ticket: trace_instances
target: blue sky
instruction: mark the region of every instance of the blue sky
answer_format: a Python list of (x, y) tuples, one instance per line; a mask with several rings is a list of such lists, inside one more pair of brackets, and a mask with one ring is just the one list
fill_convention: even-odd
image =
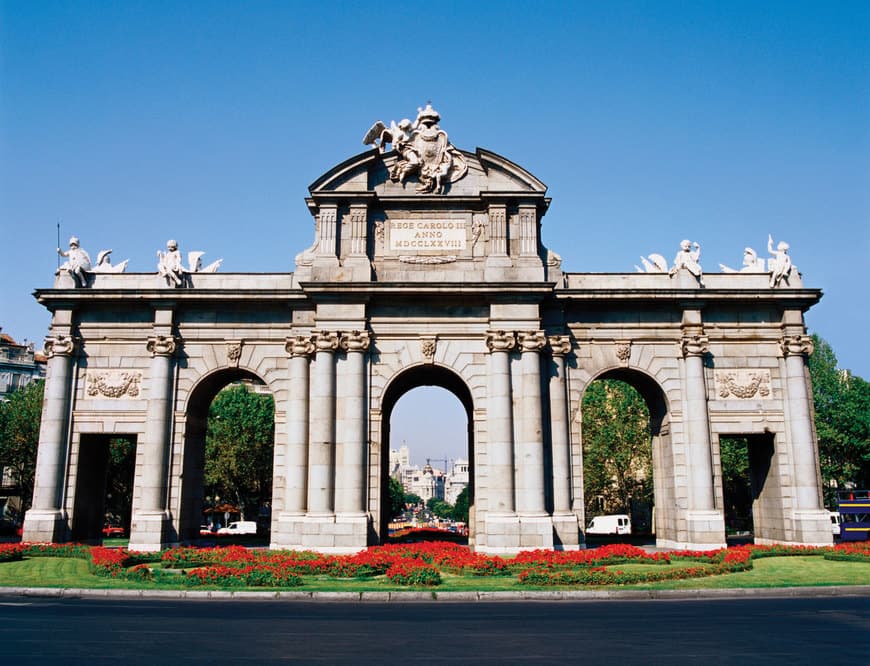
[(768, 233), (787, 241), (807, 286), (823, 288), (826, 296), (808, 315), (809, 328), (831, 342), (842, 366), (870, 379), (867, 349), (870, 237), (870, 2), (417, 3), (149, 2), (0, 2), (0, 221), (10, 256), (0, 269), (0, 323), (5, 333), (42, 342), (49, 318), (31, 296), (33, 288), (50, 286), (56, 265), (56, 223), (62, 223), (63, 243), (74, 232), (91, 255), (110, 247), (116, 262), (129, 257), (131, 271), (155, 271), (155, 252), (172, 236), (185, 250), (206, 250), (205, 263), (223, 256), (226, 272), (291, 271), (295, 254), (312, 243), (312, 224), (303, 201), (308, 185), (330, 167), (363, 150), (361, 138), (373, 121), (414, 117), (417, 107), (431, 99), (454, 146), (468, 150), (483, 146), (521, 164), (545, 182), (554, 201), (543, 225), (544, 243), (561, 254), (567, 271), (631, 272), (640, 255), (658, 251), (670, 259), (682, 237), (701, 242), (703, 268), (714, 273), (719, 262), (739, 267), (745, 245), (764, 253)]

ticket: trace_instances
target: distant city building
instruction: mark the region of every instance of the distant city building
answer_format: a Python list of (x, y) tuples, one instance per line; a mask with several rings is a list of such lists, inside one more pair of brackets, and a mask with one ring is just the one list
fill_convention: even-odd
[(434, 467), (428, 462), (422, 469), (418, 466), (410, 464), (410, 450), (408, 446), (403, 444), (398, 450), (391, 450), (389, 459), (390, 475), (400, 481), (406, 493), (416, 494), (425, 502), (432, 498), (444, 500), (451, 504), (455, 503), (456, 499), (461, 492), (469, 483), (469, 465), (467, 459), (458, 459), (452, 462), (452, 467), (448, 472)]
[(455, 460), (451, 470), (447, 473), (445, 481), (445, 501), (451, 504), (455, 504), (459, 494), (469, 485), (469, 462), (465, 459), (461, 458)]
[(33, 343), (25, 344), (19, 344), (9, 335), (2, 333), (2, 327), (0, 327), (0, 400), (5, 400), (10, 393), (29, 384), (32, 380), (45, 378), (47, 360), (44, 354), (35, 351)]

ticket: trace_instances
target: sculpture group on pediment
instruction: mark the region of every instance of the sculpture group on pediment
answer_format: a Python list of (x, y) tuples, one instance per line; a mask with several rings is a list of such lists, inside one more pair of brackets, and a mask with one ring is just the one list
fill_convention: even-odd
[(693, 243), (687, 239), (680, 242), (680, 249), (675, 256), (674, 263), (669, 273), (672, 278), (675, 275), (681, 270), (686, 270), (696, 278), (701, 286), (703, 286), (703, 271), (699, 261), (701, 250), (700, 244), (696, 242)]
[(63, 264), (58, 267), (58, 272), (68, 272), (72, 278), (77, 287), (88, 287), (87, 273), (121, 273), (125, 271), (128, 259), (116, 265), (112, 265), (108, 255), (112, 254), (112, 249), (100, 251), (98, 255), (96, 265), (92, 264), (89, 254), (80, 245), (78, 237), (72, 236), (69, 240), (69, 249), (65, 251), (58, 247), (56, 252), (67, 259)]
[(364, 145), (371, 145), (383, 153), (389, 143), (400, 157), (389, 171), (390, 181), (402, 183), (410, 176), (417, 175), (420, 184), (416, 188), (419, 193), (444, 193), (447, 184), (458, 181), (467, 173), (468, 166), (460, 151), (450, 144), (447, 133), (439, 127), (440, 116), (428, 102), (425, 108), (418, 108), (418, 115), (413, 123), (407, 118), (397, 122), (391, 121), (389, 128), (380, 120), (376, 121), (365, 135), (363, 141)]
[(754, 249), (750, 247), (745, 248), (742, 268), (737, 270), (720, 263), (720, 269), (725, 273), (769, 273), (769, 286), (773, 288), (778, 287), (784, 280), (787, 284), (795, 269), (789, 254), (790, 245), (783, 240), (774, 246), (773, 236), (768, 234), (768, 251), (772, 256), (766, 260), (758, 257)]
[(168, 286), (182, 286), (184, 282), (184, 276), (188, 273), (215, 273), (222, 262), (221, 258), (203, 268), (201, 259), (205, 252), (199, 251), (192, 251), (188, 253), (188, 264), (186, 268), (176, 240), (168, 240), (166, 252), (157, 250), (158, 263), (157, 268), (158, 274), (164, 278)]

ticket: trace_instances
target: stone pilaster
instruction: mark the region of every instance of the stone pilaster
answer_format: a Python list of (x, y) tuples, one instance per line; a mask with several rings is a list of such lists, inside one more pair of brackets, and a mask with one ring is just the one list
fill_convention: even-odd
[(709, 342), (700, 325), (700, 311), (687, 311), (684, 315), (683, 337), (680, 342), (684, 372), (684, 413), (687, 478), (688, 485), (687, 536), (686, 547), (704, 549), (723, 547), (725, 543), (724, 517), (721, 510), (717, 510), (714, 503), (712, 459), (706, 384), (704, 370), (704, 355), (709, 351)]
[(166, 545), (169, 516), (166, 504), (167, 498), (167, 481), (170, 461), (173, 382), (173, 358), (177, 348), (177, 341), (173, 335), (157, 335), (149, 338), (145, 347), (152, 356), (148, 381), (149, 388), (146, 427), (142, 442), (143, 452), (143, 469), (138, 479), (139, 485), (140, 504), (132, 519), (130, 542), (131, 549), (146, 551), (160, 550)]
[[(513, 412), (510, 367), (510, 352), (517, 346), (514, 331), (492, 330), (486, 334), (486, 344), (490, 352), (488, 381), (487, 426), (488, 435), (486, 467), (486, 489), (487, 509), (485, 521), (485, 546), (480, 549), (488, 552), (515, 552), (519, 546), (519, 524), (515, 513), (514, 492), (514, 461)], [(477, 488), (478, 498), (482, 493), (483, 488)], [(478, 543), (484, 541), (478, 537)]]
[(329, 331), (316, 331), (313, 336), (315, 351), (314, 373), (313, 380), (310, 384), (309, 424), (308, 487), (308, 515), (332, 515), (334, 510), (334, 458), (335, 436), (335, 353), (338, 348), (339, 340), (337, 333)]
[(520, 524), (520, 549), (549, 548), (553, 546), (552, 519), (546, 511), (545, 494), (541, 360), (541, 352), (546, 346), (547, 340), (543, 330), (519, 332), (517, 337), (521, 354), (520, 363), (520, 394), (517, 401), (518, 438), (515, 446), (516, 496), (516, 509)]
[(550, 336), (548, 340), (552, 358), (552, 365), (549, 378), (550, 425), (552, 453), (553, 521), (557, 547), (568, 549), (579, 548), (580, 536), (577, 517), (571, 510), (571, 478), (570, 423), (567, 394), (566, 357), (572, 350), (571, 339), (566, 335)]
[(365, 477), (368, 445), (366, 355), (370, 345), (370, 334), (364, 330), (355, 330), (341, 334), (340, 346), (346, 353), (346, 359), (340, 363), (337, 389), (336, 476), (335, 482), (336, 546), (342, 548), (365, 548), (367, 536), (367, 521), (365, 501)]
[(66, 459), (69, 436), (69, 418), (72, 395), (72, 377), (76, 340), (67, 334), (46, 338), (45, 349), (48, 356), (46, 381), (44, 391), (44, 410), (42, 414), (34, 482), (34, 491), (32, 507), (25, 515), (23, 540), (27, 542), (53, 542), (66, 540), (68, 531), (65, 511), (62, 505), (63, 491), (66, 475)]
[(351, 205), (347, 218), (349, 238), (349, 247), (347, 255), (344, 259), (342, 265), (343, 271), (338, 275), (341, 279), (357, 281), (370, 281), (372, 273), (371, 263), (367, 253), (367, 205)]
[(518, 437), (515, 448), (516, 490), (516, 509), (519, 514), (545, 515), (543, 448), (540, 352), (546, 347), (546, 338), (542, 330), (518, 333), (518, 342), (521, 354), (520, 369), (520, 392), (517, 403)]
[(813, 409), (809, 392), (806, 372), (806, 357), (813, 353), (812, 338), (801, 334), (783, 335), (780, 345), (786, 368), (786, 390), (787, 410), (790, 438), (788, 446), (793, 467), (793, 504), (794, 542), (809, 544), (828, 544), (832, 542), (827, 514), (820, 502), (820, 490), (818, 484), (818, 464), (814, 455), (815, 449), (812, 422)]
[(512, 265), (512, 261), (509, 255), (509, 248), (507, 210), (505, 204), (490, 204), (488, 211), (489, 227), (489, 238), (488, 251), (485, 262), (485, 280), (500, 281), (504, 279), (504, 271)]

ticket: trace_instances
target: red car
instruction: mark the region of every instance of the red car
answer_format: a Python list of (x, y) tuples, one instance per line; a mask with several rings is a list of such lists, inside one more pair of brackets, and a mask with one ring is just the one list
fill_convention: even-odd
[(122, 527), (118, 526), (107, 526), (102, 529), (103, 536), (108, 538), (125, 537), (125, 531)]

